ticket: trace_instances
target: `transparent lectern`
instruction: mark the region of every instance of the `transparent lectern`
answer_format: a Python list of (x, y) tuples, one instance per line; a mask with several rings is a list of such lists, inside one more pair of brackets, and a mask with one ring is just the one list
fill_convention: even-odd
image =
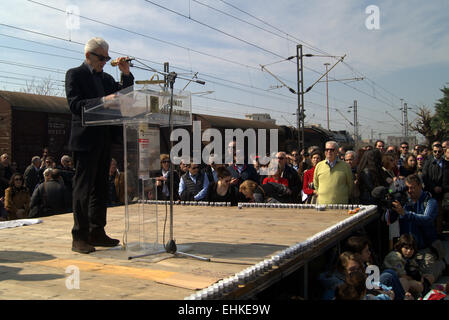
[[(147, 85), (139, 89), (132, 87), (127, 88), (117, 93), (116, 98), (94, 107), (84, 109), (82, 115), (83, 126), (97, 126), (114, 125), (123, 126), (123, 138), (125, 185), (125, 228), (123, 240), (123, 246), (128, 251), (128, 255), (140, 256), (163, 251), (164, 245), (159, 243), (160, 237), (160, 228), (157, 197), (156, 180), (150, 173), (160, 169), (160, 128), (170, 126), (170, 120), (173, 126), (192, 126), (191, 96), (189, 92), (173, 91), (173, 103), (171, 103), (171, 92), (159, 86), (151, 86)], [(172, 111), (170, 116), (170, 108), (172, 104)]]

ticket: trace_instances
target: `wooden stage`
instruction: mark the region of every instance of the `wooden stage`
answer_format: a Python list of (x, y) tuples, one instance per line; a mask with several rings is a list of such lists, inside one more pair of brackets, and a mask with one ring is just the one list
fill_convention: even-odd
[[(321, 211), (311, 208), (271, 208), (192, 206), (175, 205), (174, 210), (174, 237), (179, 251), (211, 259), (206, 261), (163, 253), (129, 260), (130, 252), (120, 248), (97, 248), (96, 252), (87, 255), (71, 252), (71, 228), (73, 223), (72, 213), (42, 218), (43, 223), (0, 230), (0, 299), (63, 299), (86, 300), (99, 299), (103, 300), (150, 299), (162, 300), (203, 299), (242, 299), (249, 298), (307, 263), (312, 258), (320, 254), (353, 230), (362, 226), (376, 217), (376, 206), (364, 207), (358, 213), (349, 214), (347, 209), (328, 209)], [(125, 225), (125, 207), (109, 208), (106, 230), (111, 237), (119, 238), (123, 244)], [(158, 243), (163, 244), (165, 213), (165, 205), (158, 205)], [(151, 239), (156, 233), (155, 228), (147, 227), (145, 231)], [(169, 219), (168, 217), (165, 232), (165, 243), (169, 238)], [(79, 289), (75, 280), (79, 270)], [(253, 267), (264, 260), (267, 265), (258, 264), (259, 268)], [(130, 209), (130, 215), (136, 214)], [(128, 232), (128, 244), (131, 236)]]

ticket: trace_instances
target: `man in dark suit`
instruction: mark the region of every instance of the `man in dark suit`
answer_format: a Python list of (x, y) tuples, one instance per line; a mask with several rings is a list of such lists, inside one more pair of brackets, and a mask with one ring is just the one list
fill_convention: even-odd
[(32, 159), (31, 163), (26, 169), (24, 173), (25, 184), (28, 189), (30, 196), (32, 195), (35, 188), (39, 183), (40, 177), (39, 175), (40, 169), (41, 160), (39, 156), (33, 156)]
[(114, 99), (117, 91), (132, 86), (134, 82), (134, 78), (129, 69), (129, 65), (125, 57), (118, 58), (118, 65), (121, 72), (121, 80), (118, 84), (111, 75), (103, 72), (103, 67), (110, 58), (108, 54), (109, 45), (102, 38), (92, 38), (85, 45), (85, 60), (81, 66), (68, 70), (66, 74), (66, 93), (69, 106), (72, 113), (71, 132), (69, 147), (73, 153), (73, 158), (75, 173), (73, 180), (73, 202), (74, 224), (72, 231), (72, 250), (81, 253), (89, 253), (95, 251), (95, 246), (104, 246), (111, 247), (119, 245), (119, 240), (108, 237), (105, 232), (107, 203), (108, 197), (108, 174), (111, 157), (111, 140), (120, 139), (119, 134), (114, 126), (82, 126), (82, 110), (96, 106)]

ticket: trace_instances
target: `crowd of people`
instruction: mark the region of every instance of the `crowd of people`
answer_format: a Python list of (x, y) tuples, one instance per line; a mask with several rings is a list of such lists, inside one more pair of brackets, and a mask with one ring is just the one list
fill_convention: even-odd
[(75, 173), (71, 157), (67, 155), (62, 156), (58, 166), (53, 157), (48, 155), (48, 149), (44, 148), (42, 157), (33, 156), (30, 165), (25, 169), (23, 173), (18, 172), (16, 168), (10, 165), (9, 156), (7, 153), (0, 156), (0, 221), (29, 218), (42, 217), (56, 214), (72, 212), (72, 180)]
[[(324, 148), (314, 145), (304, 150), (280, 151), (267, 163), (262, 163), (258, 157), (238, 164), (235, 140), (230, 145), (228, 150), (233, 153), (234, 162), (225, 164), (213, 155), (208, 163), (199, 164), (187, 161), (170, 169), (170, 157), (167, 153), (160, 156), (161, 170), (150, 173), (155, 180), (157, 200), (169, 200), (172, 188), (174, 201), (195, 201), (228, 202), (235, 206), (240, 202), (249, 202), (335, 204), (374, 204), (378, 206), (380, 224), (373, 223), (363, 228), (362, 233), (348, 239), (347, 250), (339, 255), (336, 265), (322, 274), (320, 280), (323, 286), (323, 299), (415, 299), (423, 296), (430, 290), (430, 286), (447, 270), (447, 263), (444, 259), (445, 253), (441, 241), (449, 225), (449, 141), (434, 141), (430, 146), (416, 145), (411, 151), (407, 142), (388, 146), (379, 139), (373, 146), (366, 146), (357, 150), (346, 150), (334, 141), (325, 142)], [(34, 156), (23, 174), (11, 167), (8, 154), (0, 155), (0, 197), (1, 219), (5, 220), (45, 216), (72, 211), (72, 181), (75, 171), (71, 157), (64, 154), (59, 166), (45, 148), (42, 157)], [(118, 170), (117, 161), (111, 158), (108, 183), (108, 206), (124, 205), (124, 174)], [(367, 291), (361, 283), (366, 280), (365, 267), (374, 263), (381, 268), (380, 288), (375, 293)], [(378, 261), (373, 263), (373, 256), (383, 257)], [(169, 185), (173, 174), (173, 188)]]

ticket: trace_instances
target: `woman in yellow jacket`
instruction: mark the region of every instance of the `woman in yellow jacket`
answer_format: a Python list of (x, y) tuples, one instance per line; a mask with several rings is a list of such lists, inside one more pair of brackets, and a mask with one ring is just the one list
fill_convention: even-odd
[(9, 187), (5, 191), (5, 208), (8, 213), (8, 220), (20, 219), (27, 218), (29, 213), (30, 207), (30, 195), (27, 189), (24, 184), (24, 179), (22, 175), (18, 173), (14, 173), (9, 183)]

